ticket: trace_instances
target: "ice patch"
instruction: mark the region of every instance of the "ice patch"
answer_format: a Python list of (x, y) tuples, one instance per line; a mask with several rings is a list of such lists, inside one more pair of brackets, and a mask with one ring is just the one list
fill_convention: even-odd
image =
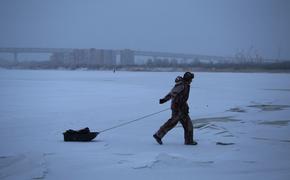
[(290, 141), (290, 140), (285, 140), (281, 139), (283, 140), (279, 139), (275, 139), (260, 137), (252, 137), (252, 139), (266, 141), (281, 142), (289, 143)]
[(277, 91), (287, 91), (285, 92), (290, 91), (290, 89), (264, 89), (264, 90)]
[(234, 145), (236, 143), (232, 143), (230, 142), (231, 143), (221, 142), (216, 142), (216, 145)]
[(258, 124), (262, 125), (266, 125), (279, 126), (288, 126), (288, 125), (290, 121), (290, 120), (275, 120), (277, 121), (273, 120), (275, 121), (267, 121), (259, 122)]
[(205, 118), (201, 118), (193, 120), (193, 123), (203, 123), (218, 122), (233, 122), (242, 121), (237, 119), (236, 119), (231, 116), (225, 116), (223, 117), (217, 117)]
[(258, 105), (251, 105), (247, 107), (257, 108), (261, 110), (262, 111), (278, 111), (286, 109), (290, 107), (289, 105), (277, 105), (265, 104), (262, 104)]
[(245, 113), (247, 111), (239, 107), (234, 107), (236, 108), (232, 108), (226, 111), (233, 112)]

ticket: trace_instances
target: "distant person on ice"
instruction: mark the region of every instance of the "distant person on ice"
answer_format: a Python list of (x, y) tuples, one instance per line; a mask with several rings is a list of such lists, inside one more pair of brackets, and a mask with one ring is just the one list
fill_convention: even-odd
[(191, 84), (193, 77), (194, 79), (194, 74), (190, 72), (186, 72), (183, 76), (184, 77), (178, 76), (175, 80), (175, 85), (171, 91), (163, 98), (159, 100), (159, 104), (162, 104), (166, 102), (171, 99), (171, 105), (172, 115), (170, 119), (164, 124), (160, 127), (160, 128), (153, 136), (157, 142), (161, 145), (162, 144), (162, 139), (166, 134), (169, 131), (176, 126), (179, 121), (182, 125), (184, 129), (184, 144), (187, 145), (197, 145), (197, 142), (193, 140), (193, 125), (189, 116), (189, 108), (187, 103), (188, 97), (189, 99), (190, 87), (190, 82)]

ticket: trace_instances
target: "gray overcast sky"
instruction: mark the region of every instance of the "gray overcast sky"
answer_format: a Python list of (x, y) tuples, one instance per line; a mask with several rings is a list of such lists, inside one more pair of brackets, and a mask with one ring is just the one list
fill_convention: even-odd
[(126, 48), (157, 51), (233, 56), (239, 50), (243, 49), (247, 52), (252, 45), (264, 58), (277, 58), (280, 49), (280, 57), (290, 59), (290, 0), (0, 0), (0, 47), (48, 47), (71, 48), (89, 48), (122, 49)]

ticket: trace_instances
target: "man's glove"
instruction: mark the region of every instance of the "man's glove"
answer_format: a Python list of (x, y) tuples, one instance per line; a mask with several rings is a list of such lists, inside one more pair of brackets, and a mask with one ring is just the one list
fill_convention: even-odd
[(160, 99), (159, 102), (159, 104), (162, 104), (166, 102), (166, 100), (164, 99)]

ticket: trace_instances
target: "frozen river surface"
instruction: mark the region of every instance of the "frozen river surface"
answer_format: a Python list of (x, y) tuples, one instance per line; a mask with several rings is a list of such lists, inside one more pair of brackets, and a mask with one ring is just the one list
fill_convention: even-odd
[(159, 105), (158, 100), (168, 93), (174, 84), (175, 77), (184, 73), (172, 72), (120, 72), (98, 71), (0, 70), (0, 179), (158, 179), (261, 179), (286, 180), (290, 179), (290, 74), (252, 73), (195, 73), (196, 77), (191, 86), (191, 92), (189, 101), (191, 117), (195, 127), (194, 137), (199, 144), (195, 146), (183, 146), (183, 129), (179, 125), (167, 134), (163, 140), (164, 145), (159, 146), (151, 136), (170, 116), (170, 110), (138, 122), (102, 133), (93, 141), (88, 143), (72, 142), (64, 142), (62, 132), (68, 129), (77, 129), (88, 127), (93, 131), (98, 131), (168, 108), (170, 103)]

